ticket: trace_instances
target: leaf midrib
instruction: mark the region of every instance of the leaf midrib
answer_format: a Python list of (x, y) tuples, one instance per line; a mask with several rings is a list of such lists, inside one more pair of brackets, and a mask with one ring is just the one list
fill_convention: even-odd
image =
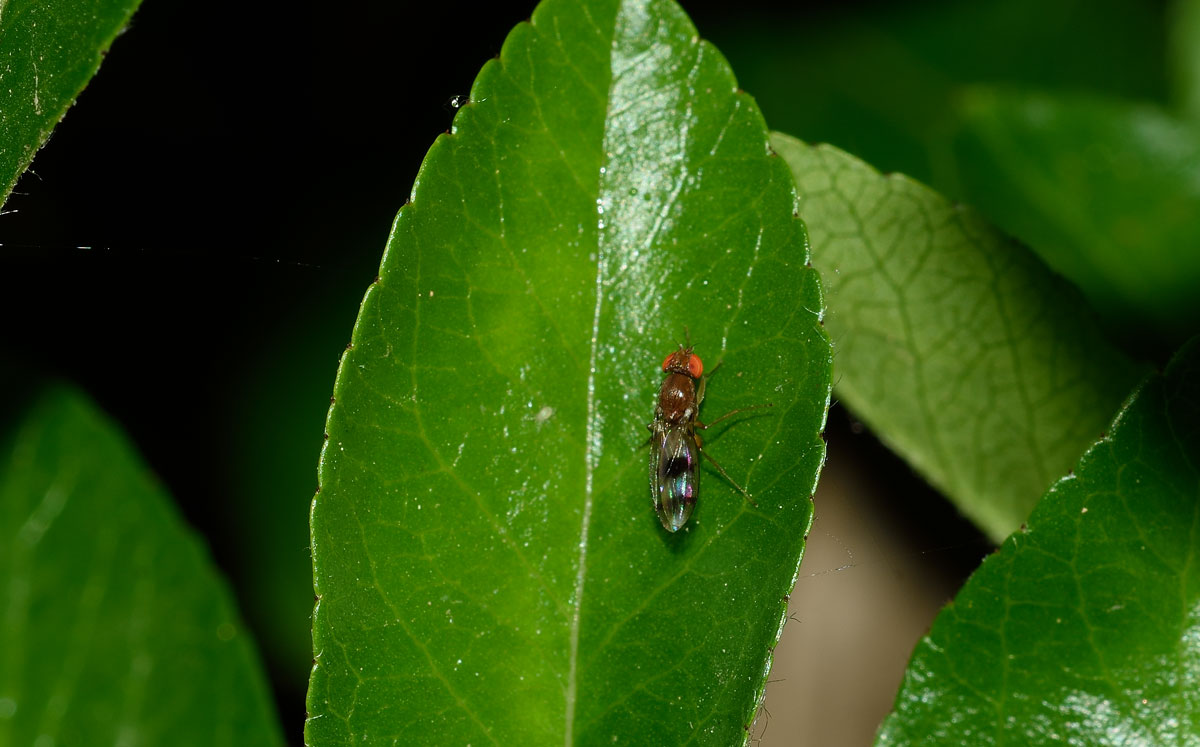
[[(587, 571), (587, 555), (589, 547), (589, 533), (595, 493), (594, 476), (603, 448), (603, 421), (597, 412), (596, 393), (597, 364), (600, 351), (600, 323), (605, 299), (604, 290), (609, 253), (605, 251), (603, 202), (596, 199), (596, 219), (601, 228), (597, 235), (596, 256), (595, 295), (589, 352), (589, 366), (587, 382), (587, 420), (585, 434), (584, 467), (585, 477), (584, 506), (581, 522), (576, 579), (573, 591), (573, 609), (571, 618), (564, 732), (564, 745), (573, 745), (579, 666), (579, 644), (582, 604)], [(596, 178), (596, 192), (598, 198), (607, 192), (603, 187), (606, 176), (610, 174), (608, 155), (616, 150), (608, 147), (611, 133), (610, 126), (627, 102), (614, 101), (613, 93), (619, 77), (617, 71), (632, 70), (637, 62), (627, 58), (619, 47), (618, 40), (622, 38), (618, 30), (622, 22), (623, 3), (619, 2), (613, 25), (609, 53), (610, 76), (606, 90), (604, 130), (601, 141), (603, 154)], [(667, 215), (677, 203), (685, 183), (680, 179), (647, 234), (644, 248), (649, 249), (666, 223)], [(693, 74), (700, 68), (703, 47), (694, 61)]]
[[(584, 450), (584, 504), (581, 520), (575, 581), (572, 594), (573, 608), (571, 614), (569, 637), (567, 686), (565, 696), (564, 727), (564, 746), (569, 747), (573, 744), (577, 686), (582, 602), (587, 572), (587, 555), (590, 525), (594, 499), (594, 479), (596, 463), (602, 450), (602, 443), (596, 443), (601, 437), (601, 423), (597, 422), (596, 397), (596, 372), (599, 349), (599, 327), (604, 298), (604, 271), (606, 258), (603, 243), (597, 234), (595, 277), (594, 281), (595, 295), (589, 351), (589, 363), (587, 381), (586, 418)], [(607, 124), (611, 119), (613, 81), (610, 76), (606, 92), (605, 125), (601, 140), (602, 148), (607, 139)], [(599, 197), (602, 175), (607, 171), (607, 159), (602, 157), (596, 178), (596, 193)], [(616, 40), (615, 30), (610, 45), (610, 73)], [(589, 13), (587, 19), (603, 33)], [(597, 200), (596, 207), (598, 222), (600, 218), (600, 206)]]

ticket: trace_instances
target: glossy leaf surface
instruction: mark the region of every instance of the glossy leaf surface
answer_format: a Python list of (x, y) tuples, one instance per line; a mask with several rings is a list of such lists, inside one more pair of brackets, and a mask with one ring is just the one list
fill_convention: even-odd
[(77, 393), (59, 389), (44, 395), (0, 453), (0, 609), (0, 745), (99, 744), (262, 745), (283, 743), (260, 665), (225, 588), (201, 545), (183, 524), (160, 487), (116, 428)]
[(21, 173), (28, 167), (36, 152), (98, 69), (104, 54), (140, 4), (140, 0), (6, 0), (0, 3), (0, 205), (7, 198)]
[(1098, 99), (976, 89), (963, 102), (957, 144), (963, 190), (969, 199), (1006, 230), (1035, 249), (1047, 263), (1077, 284), (1103, 313), (1137, 328), (1137, 335), (1154, 334), (1177, 343), (1196, 331), (1200, 321), (1200, 219), (1200, 177), (1200, 124), (1175, 118), (1153, 106)]
[(881, 727), (880, 744), (1193, 744), (1200, 736), (1200, 494), (1200, 343), (1184, 349), (1164, 374), (1148, 381), (1121, 412), (1108, 435), (1085, 454), (1072, 475), (1055, 484), (1030, 517), (1027, 530), (1016, 533), (980, 567), (916, 649), (893, 713)]
[(1018, 527), (1041, 494), (1101, 432), (1139, 376), (1139, 370), (1102, 339), (1078, 294), (1051, 273), (1030, 252), (996, 231), (972, 211), (954, 206), (923, 185), (899, 175), (885, 177), (857, 159), (828, 146), (812, 147), (785, 135), (774, 134), (773, 145), (793, 169), (813, 241), (813, 261), (826, 280), (829, 331), (835, 345), (838, 396), (885, 441), (997, 541)]
[[(484, 66), (450, 134), (436, 140), (394, 227), (377, 282), (369, 289), (337, 380), (312, 516), (317, 602), (307, 738), (315, 746), (389, 740), (483, 744), (731, 744), (746, 740), (812, 515), (811, 496), (825, 449), (819, 435), (828, 405), (830, 349), (819, 320), (822, 301), (787, 167), (769, 152), (764, 122), (721, 58), (672, 2), (547, 1), (509, 35), (499, 57)], [(727, 421), (705, 434), (705, 449), (758, 499), (754, 508), (706, 464), (702, 466), (697, 512), (679, 534), (666, 534), (651, 507), (645, 442), (665, 358), (686, 331), (711, 374), (701, 418), (768, 401), (774, 408)]]

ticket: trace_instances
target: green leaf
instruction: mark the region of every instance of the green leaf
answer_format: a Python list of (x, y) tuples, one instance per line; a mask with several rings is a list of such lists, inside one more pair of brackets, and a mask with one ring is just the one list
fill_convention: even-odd
[(19, 177), (30, 164), (36, 152), (98, 69), (104, 54), (140, 4), (140, 0), (2, 0), (0, 4), (0, 205), (7, 199)]
[(1200, 162), (1200, 124), (1179, 121), (1154, 106), (1097, 99), (975, 89), (963, 99), (958, 149), (963, 192), (1002, 227), (1034, 248), (1048, 264), (1076, 283), (1106, 316), (1122, 321), (1139, 335), (1155, 334), (1166, 342), (1183, 340), (1200, 326), (1200, 219), (1200, 183), (1195, 166)]
[(997, 232), (970, 210), (954, 206), (926, 187), (901, 175), (884, 177), (862, 162), (829, 146), (813, 147), (777, 132), (771, 142), (793, 169), (801, 196), (801, 212), (811, 228), (814, 262), (825, 278), (829, 308), (827, 326), (837, 354), (837, 395), (882, 438), (997, 542), (1017, 527), (1045, 490), (1100, 433), (1142, 371), (1105, 342), (1075, 291), (1049, 272), (1029, 252)]
[[(952, 185), (952, 164), (946, 146), (953, 99), (961, 86), (985, 81), (1063, 90), (1089, 90), (1124, 96), (1155, 99), (1163, 98), (1162, 43), (1164, 23), (1160, 6), (1140, 0), (1055, 0), (975, 0), (968, 2), (825, 4), (818, 9), (790, 10), (780, 5), (768, 12), (725, 13), (734, 21), (713, 29), (710, 37), (728, 56), (744, 88), (752, 92), (773, 128), (802, 135), (808, 142), (827, 142), (854, 153), (885, 172), (899, 171), (943, 189)], [(1020, 38), (1020, 54), (1014, 54), (1013, 39)]]
[[(764, 122), (721, 58), (673, 2), (548, 0), (510, 34), (498, 58), (484, 66), (450, 134), (435, 141), (393, 230), (377, 282), (369, 289), (337, 380), (311, 519), (317, 603), (307, 739), (315, 745), (389, 739), (481, 744), (743, 742), (761, 696), (812, 513), (810, 499), (825, 450), (819, 435), (828, 405), (830, 348), (820, 323), (821, 297), (786, 164), (769, 153)], [(700, 419), (712, 419), (729, 409), (770, 402), (775, 408), (733, 419), (706, 433), (706, 450), (758, 500), (754, 508), (705, 463), (696, 514), (678, 534), (665, 533), (651, 507), (646, 436), (666, 357), (686, 331), (712, 372)]]
[(1167, 28), (1168, 36), (1168, 59), (1174, 104), (1181, 114), (1195, 121), (1200, 121), (1200, 0), (1173, 0), (1168, 18)]
[(79, 394), (57, 389), (41, 397), (4, 449), (0, 479), (0, 651), (0, 744), (282, 744), (282, 739), (256, 655), (223, 585), (200, 543), (185, 528), (167, 498), (122, 435)]
[(1108, 436), (1085, 453), (1074, 473), (1052, 487), (1029, 519), (1027, 530), (1013, 534), (976, 572), (915, 651), (892, 715), (882, 724), (880, 744), (1164, 744), (1193, 744), (1200, 733), (1200, 428), (1200, 344), (1195, 341), (1182, 350), (1163, 375), (1151, 378), (1120, 412)]

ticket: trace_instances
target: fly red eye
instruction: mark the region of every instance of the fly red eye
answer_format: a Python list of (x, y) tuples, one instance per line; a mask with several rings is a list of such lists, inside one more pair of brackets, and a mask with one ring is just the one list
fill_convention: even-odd
[(662, 364), (662, 370), (667, 371), (671, 361), (675, 354), (673, 353), (667, 356), (664, 360)]
[(689, 372), (692, 378), (700, 378), (703, 371), (703, 365), (701, 360), (697, 355), (693, 354), (689, 356), (688, 367)]

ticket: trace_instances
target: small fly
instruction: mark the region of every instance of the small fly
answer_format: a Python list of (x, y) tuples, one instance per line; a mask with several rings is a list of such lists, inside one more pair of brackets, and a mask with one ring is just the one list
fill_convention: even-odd
[(649, 472), (654, 507), (665, 530), (674, 533), (683, 527), (691, 516), (697, 500), (699, 458), (702, 453), (724, 477), (753, 505), (757, 505), (744, 488), (738, 485), (712, 457), (702, 450), (702, 441), (695, 429), (705, 429), (731, 416), (748, 410), (772, 406), (768, 404), (740, 408), (726, 413), (707, 424), (697, 420), (698, 410), (703, 400), (708, 377), (703, 375), (703, 364), (690, 345), (680, 344), (678, 350), (667, 356), (661, 368), (667, 374), (661, 385), (653, 422), (647, 425), (651, 433), (651, 454)]

